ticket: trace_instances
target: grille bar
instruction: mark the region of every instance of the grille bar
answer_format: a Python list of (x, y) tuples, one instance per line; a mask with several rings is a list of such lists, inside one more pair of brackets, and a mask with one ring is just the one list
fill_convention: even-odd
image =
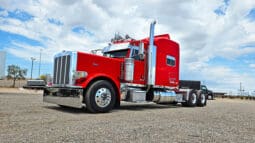
[(69, 55), (68, 54), (67, 58), (66, 62), (67, 60), (66, 64), (67, 62), (66, 67), (66, 73), (65, 76), (66, 74), (65, 80), (66, 85), (67, 84), (70, 83), (70, 78), (69, 73), (71, 72), (70, 67), (71, 69), (71, 56)]
[(56, 57), (54, 60), (54, 65), (53, 78), (53, 83), (56, 83), (57, 79), (57, 63), (58, 61)]

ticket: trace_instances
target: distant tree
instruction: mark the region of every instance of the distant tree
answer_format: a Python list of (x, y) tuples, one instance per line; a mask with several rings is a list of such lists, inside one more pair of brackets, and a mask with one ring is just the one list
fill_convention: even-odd
[(21, 69), (19, 66), (15, 65), (9, 65), (7, 71), (8, 72), (7, 79), (11, 79), (13, 80), (13, 84), (12, 87), (15, 87), (15, 84), (16, 80), (23, 79), (25, 79), (25, 77), (27, 73), (27, 69)]
[(45, 75), (40, 75), (40, 79), (45, 81), (46, 83), (47, 79), (47, 76)]

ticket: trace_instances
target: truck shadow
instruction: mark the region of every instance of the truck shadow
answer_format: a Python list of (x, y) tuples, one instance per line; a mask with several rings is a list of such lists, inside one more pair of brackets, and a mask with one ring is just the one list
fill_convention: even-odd
[[(136, 111), (152, 110), (157, 109), (164, 109), (179, 108), (183, 106), (179, 105), (173, 105), (169, 104), (168, 105), (150, 104), (123, 104), (125, 105), (121, 105), (119, 108), (115, 108), (111, 111), (109, 112), (117, 112), (125, 110)], [(58, 111), (59, 112), (70, 113), (74, 114), (78, 114), (91, 113), (85, 108), (87, 107), (81, 108), (76, 108), (61, 106), (44, 106), (44, 108), (45, 108)]]
[(175, 105), (169, 104), (171, 105), (167, 104), (166, 105), (154, 104), (140, 104), (138, 105), (134, 104), (132, 105), (122, 105), (118, 108), (114, 110), (116, 111), (121, 110), (131, 110), (135, 111), (144, 110), (159, 109), (175, 108), (176, 108), (183, 107), (179, 105)]
[(63, 107), (59, 106), (47, 106), (43, 107), (45, 108), (58, 111), (68, 113), (78, 114), (89, 113), (86, 108), (79, 108), (65, 107), (61, 106)]

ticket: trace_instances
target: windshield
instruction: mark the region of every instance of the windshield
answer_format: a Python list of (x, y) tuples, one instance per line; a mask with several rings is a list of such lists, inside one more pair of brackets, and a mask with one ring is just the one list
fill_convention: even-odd
[(201, 86), (202, 90), (206, 90), (207, 89), (206, 86), (202, 86), (202, 88)]
[(126, 57), (127, 53), (128, 53), (128, 49), (124, 49), (126, 50), (112, 51), (104, 53), (104, 57), (105, 56), (113, 58), (121, 58)]

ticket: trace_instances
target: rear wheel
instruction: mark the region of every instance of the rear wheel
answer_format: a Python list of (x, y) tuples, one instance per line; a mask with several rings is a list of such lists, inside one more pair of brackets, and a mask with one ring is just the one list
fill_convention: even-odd
[(86, 106), (89, 111), (93, 113), (95, 113), (102, 112), (100, 113), (109, 112), (114, 106), (114, 104), (116, 100), (116, 94), (112, 84), (105, 80), (101, 80), (94, 82), (88, 89), (85, 96), (85, 100)]
[(197, 104), (197, 96), (198, 98), (196, 91), (195, 90), (191, 90), (189, 94), (189, 98), (186, 104), (187, 106), (192, 107), (196, 106)]
[(207, 99), (205, 93), (202, 92), (204, 91), (198, 91), (198, 98), (197, 105), (201, 107), (206, 106), (207, 102)]

